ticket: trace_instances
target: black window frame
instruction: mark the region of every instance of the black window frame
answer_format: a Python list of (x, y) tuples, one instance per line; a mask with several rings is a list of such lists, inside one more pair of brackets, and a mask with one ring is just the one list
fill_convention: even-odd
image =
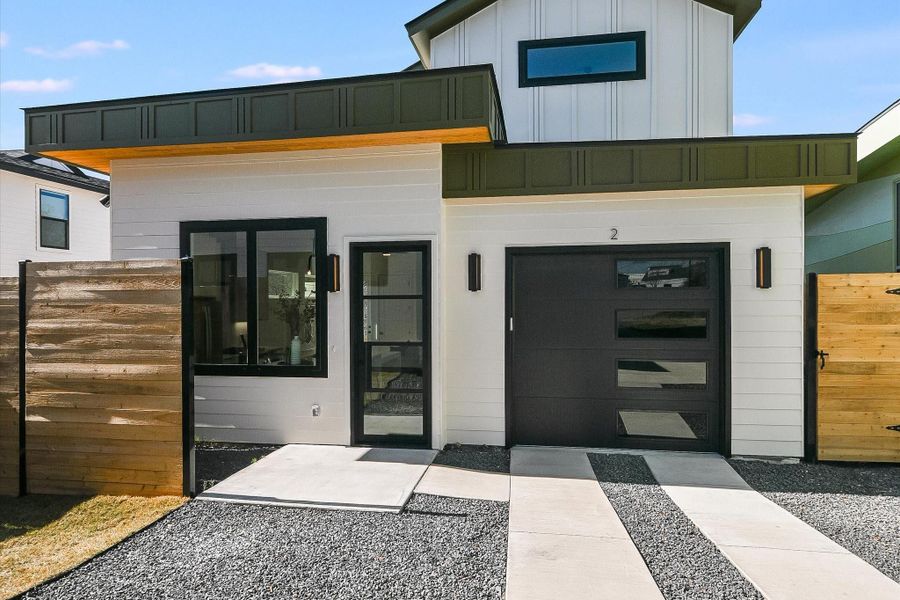
[(896, 179), (894, 182), (894, 186), (895, 200), (894, 205), (895, 237), (894, 241), (895, 263), (895, 271), (900, 273), (900, 179)]
[[(248, 364), (194, 364), (195, 375), (220, 376), (328, 378), (328, 355), (327, 322), (328, 288), (326, 268), (327, 262), (327, 219), (323, 217), (306, 218), (200, 221), (185, 221), (180, 223), (180, 244), (182, 257), (190, 257), (190, 235), (196, 233), (243, 232), (247, 235), (247, 314)], [(258, 357), (258, 284), (256, 255), (257, 251), (257, 233), (267, 231), (288, 231), (293, 230), (310, 230), (315, 232), (316, 327), (316, 348), (317, 362), (316, 366), (296, 365), (266, 365), (256, 364)], [(188, 312), (189, 327), (193, 330), (193, 315), (192, 310)]]
[[(530, 40), (519, 41), (519, 88), (606, 82), (644, 80), (647, 76), (646, 31), (641, 31), (630, 32)], [(636, 68), (632, 71), (567, 75), (551, 77), (528, 77), (528, 51), (537, 48), (561, 47), (606, 44), (620, 42), (636, 42)]]
[[(70, 250), (70, 231), (71, 209), (71, 199), (69, 194), (48, 189), (43, 188), (39, 188), (38, 199), (38, 215), (39, 221), (38, 242), (38, 246), (42, 248), (58, 250)], [(67, 219), (60, 219), (53, 217), (48, 217), (43, 215), (42, 204), (44, 193), (51, 195), (65, 198)], [(60, 246), (48, 245), (44, 244), (44, 221), (50, 221), (65, 224), (65, 240), (64, 245)]]

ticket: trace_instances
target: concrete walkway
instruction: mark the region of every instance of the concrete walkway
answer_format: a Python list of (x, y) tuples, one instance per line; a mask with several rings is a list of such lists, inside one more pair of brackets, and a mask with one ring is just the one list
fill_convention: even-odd
[(900, 598), (900, 586), (872, 566), (752, 489), (722, 457), (709, 455), (649, 453), (644, 456), (656, 479), (676, 504), (742, 573), (770, 600), (808, 600), (835, 599), (895, 600)]
[(597, 599), (661, 600), (662, 596), (642, 558), (596, 480), (584, 450), (512, 448), (511, 464), (510, 515), (507, 567), (507, 600), (542, 600), (564, 598), (568, 600)]
[(199, 495), (198, 499), (205, 500), (252, 504), (398, 512), (402, 509), (437, 452), (429, 450), (344, 447), (336, 446), (288, 445), (270, 454)]
[(502, 502), (508, 502), (510, 495), (510, 476), (505, 473), (478, 471), (442, 465), (431, 464), (415, 489), (416, 493), (467, 499), (475, 499)]

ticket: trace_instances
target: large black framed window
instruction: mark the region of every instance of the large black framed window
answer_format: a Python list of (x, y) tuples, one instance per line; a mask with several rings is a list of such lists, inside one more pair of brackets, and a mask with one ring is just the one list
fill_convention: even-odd
[(519, 41), (519, 75), (520, 87), (529, 87), (646, 79), (646, 32), (641, 32), (622, 33)]
[(181, 223), (181, 255), (193, 257), (193, 277), (192, 320), (195, 372), (199, 375), (222, 375), (327, 377), (327, 347), (326, 218), (298, 218), (290, 219), (224, 221), (197, 221)]
[(40, 222), (40, 247), (45, 248), (68, 250), (70, 248), (69, 223), (70, 202), (67, 194), (41, 189), (39, 198)]

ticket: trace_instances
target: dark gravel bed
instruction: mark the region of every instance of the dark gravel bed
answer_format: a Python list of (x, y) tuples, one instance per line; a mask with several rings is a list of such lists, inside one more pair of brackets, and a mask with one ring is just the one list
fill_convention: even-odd
[(762, 595), (741, 574), (733, 565), (678, 507), (658, 484), (643, 458), (639, 456), (610, 454), (589, 454), (589, 459), (600, 484), (646, 562), (654, 579), (667, 600), (744, 599), (763, 599)]
[(196, 445), (196, 478), (198, 491), (202, 492), (274, 451), (280, 448), (280, 446), (266, 446), (242, 444), (207, 442), (201, 442)]
[(496, 446), (451, 444), (446, 446), (436, 457), (432, 463), (436, 464), (481, 471), (504, 473), (510, 473), (510, 451), (505, 448)]
[(267, 507), (193, 501), (144, 531), (55, 582), (42, 586), (23, 596), (29, 599), (173, 599), (210, 600), (291, 598), (296, 599), (502, 599), (505, 584), (508, 504), (418, 495), (413, 497), (402, 514)]
[(900, 465), (822, 464), (774, 464), (757, 461), (731, 460), (730, 464), (751, 486), (771, 500), (869, 563), (896, 581), (900, 582), (900, 484)]

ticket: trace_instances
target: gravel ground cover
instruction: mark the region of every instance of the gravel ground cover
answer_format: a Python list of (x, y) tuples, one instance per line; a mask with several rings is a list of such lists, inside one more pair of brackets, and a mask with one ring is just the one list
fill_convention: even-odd
[(900, 465), (822, 464), (777, 464), (758, 461), (731, 460), (730, 464), (756, 490), (853, 553), (862, 558), (896, 581), (900, 582), (900, 484)]
[(435, 464), (455, 467), (472, 470), (502, 473), (510, 473), (510, 451), (506, 448), (494, 446), (486, 446), (451, 444), (446, 446), (436, 457), (433, 462)]
[(200, 599), (290, 598), (295, 599), (502, 599), (505, 584), (508, 504), (415, 495), (401, 514), (253, 506), (210, 502), (192, 502), (141, 533), (65, 577), (27, 593), (26, 599), (105, 599), (109, 598)]
[(748, 582), (733, 565), (675, 504), (658, 484), (643, 458), (639, 456), (615, 454), (589, 454), (589, 459), (600, 484), (646, 562), (654, 579), (667, 600), (701, 600), (712, 599), (731, 600), (763, 598), (753, 585)]
[(196, 447), (196, 479), (199, 492), (203, 492), (233, 474), (243, 469), (269, 454), (280, 448), (280, 446), (266, 446), (209, 442), (199, 442)]

